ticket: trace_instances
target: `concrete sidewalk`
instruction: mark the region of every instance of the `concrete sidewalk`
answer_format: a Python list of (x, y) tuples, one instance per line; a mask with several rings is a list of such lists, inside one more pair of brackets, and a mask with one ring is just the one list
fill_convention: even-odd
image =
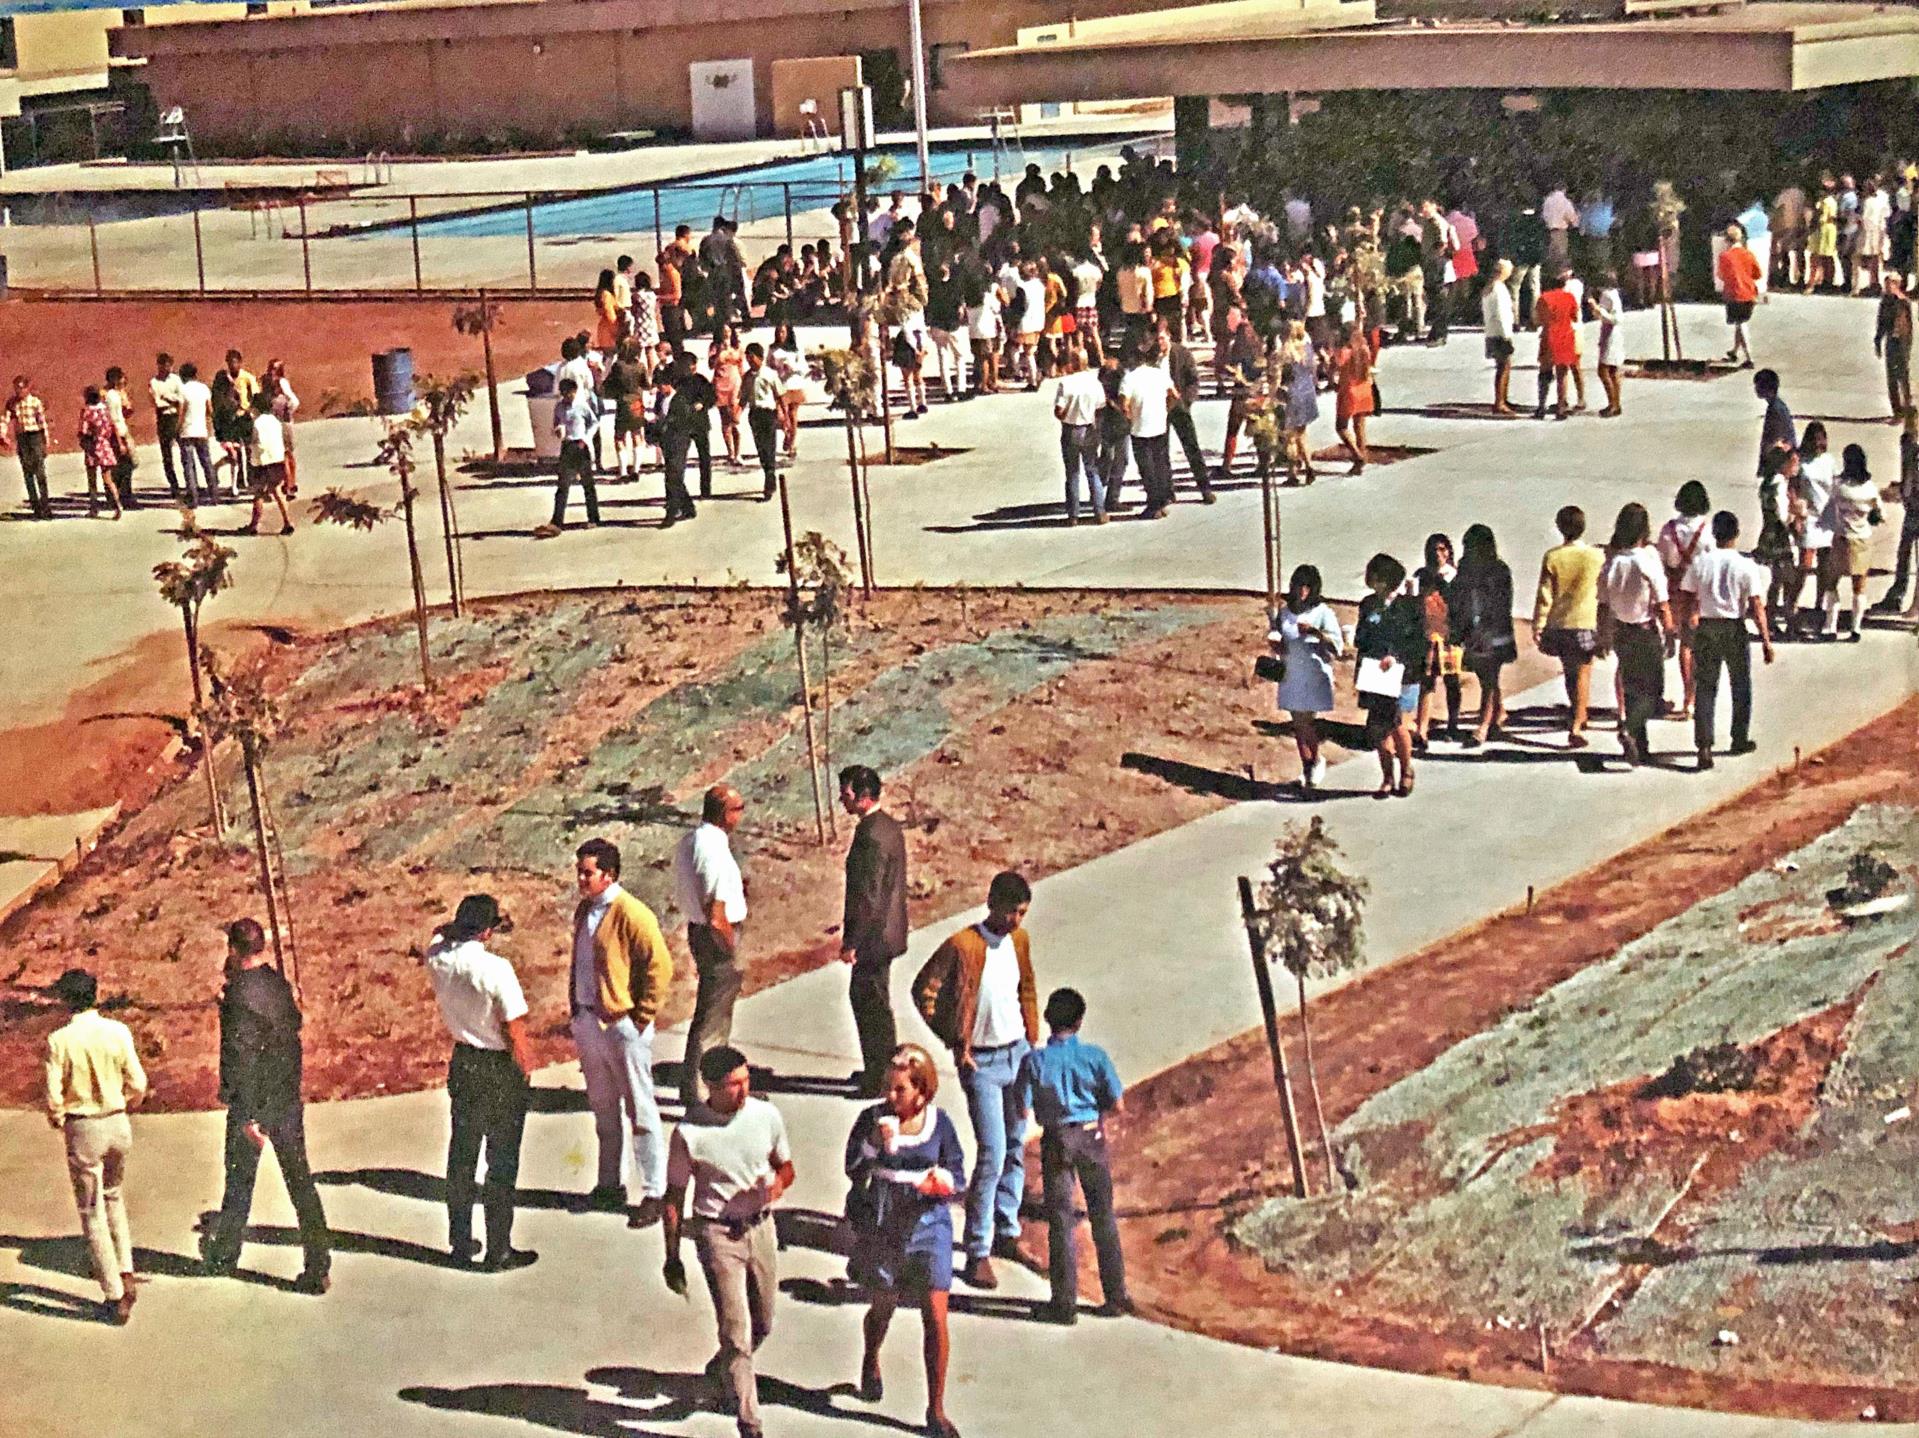
[[(0, 1341), (21, 1360), (0, 1401), (0, 1432), (198, 1434), (229, 1428), (420, 1435), (533, 1428), (584, 1434), (724, 1435), (730, 1424), (685, 1402), (711, 1346), (710, 1309), (699, 1287), (685, 1304), (660, 1287), (658, 1231), (634, 1236), (615, 1218), (566, 1211), (591, 1181), (593, 1137), (571, 1066), (540, 1076), (549, 1092), (529, 1130), (519, 1242), (542, 1253), (537, 1267), (497, 1278), (450, 1270), (440, 1262), (445, 1097), (434, 1092), (310, 1109), (311, 1144), (339, 1242), (335, 1292), (319, 1302), (283, 1291), (299, 1260), (278, 1182), (265, 1180), (255, 1214), (273, 1245), (249, 1249), (253, 1283), (192, 1277), (193, 1217), (218, 1201), (219, 1115), (140, 1119), (129, 1195), (149, 1283), (132, 1327), (120, 1332), (73, 1320), (71, 1298), (91, 1293), (74, 1225), (55, 1140), (33, 1114), (0, 1114)], [(1824, 1427), (1545, 1395), (1282, 1357), (1132, 1321), (1085, 1321), (1069, 1332), (1030, 1322), (1043, 1282), (1015, 1269), (997, 1294), (957, 1293), (951, 1409), (965, 1433), (1423, 1434), (1478, 1438), (1626, 1433), (1778, 1438)], [(1413, 801), (1338, 800), (1373, 788), (1372, 760), (1358, 757), (1332, 770), (1325, 814), (1356, 868), (1373, 878), (1368, 958), (1383, 963), (1587, 865), (1756, 780), (1785, 755), (1835, 739), (1904, 696), (1889, 637), (1866, 645), (1797, 650), (1798, 691), (1829, 695), (1825, 706), (1787, 704), (1771, 670), (1761, 678), (1757, 755), (1699, 776), (1657, 771), (1572, 774), (1573, 758), (1544, 739), (1469, 762), (1428, 759)], [(1258, 869), (1295, 804), (1246, 803), (1039, 883), (1031, 925), (1042, 986), (1072, 982), (1089, 994), (1091, 1030), (1135, 1080), (1257, 1022), (1231, 881)], [(742, 1004), (735, 1039), (777, 1074), (772, 1093), (792, 1127), (800, 1180), (787, 1202), (786, 1297), (761, 1365), (770, 1432), (799, 1435), (915, 1425), (923, 1403), (912, 1320), (889, 1341), (889, 1400), (873, 1411), (834, 1389), (856, 1378), (859, 1309), (832, 1285), (844, 1264), (819, 1246), (825, 1222), (844, 1202), (838, 1157), (857, 1106), (831, 1091), (856, 1062), (842, 970), (833, 967), (785, 983)], [(894, 973), (900, 999), (918, 960), (962, 919), (920, 931)], [(941, 1097), (965, 1131), (964, 1106), (950, 1081)], [(1516, 710), (1552, 701), (1549, 685), (1516, 700)], [(477, 1429), (472, 1413), (504, 1420)]]

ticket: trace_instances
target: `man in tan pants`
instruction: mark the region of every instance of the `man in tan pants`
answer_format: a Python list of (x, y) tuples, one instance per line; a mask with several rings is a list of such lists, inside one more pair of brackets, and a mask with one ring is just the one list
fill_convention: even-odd
[(69, 1170), (82, 1230), (111, 1321), (123, 1325), (129, 1321), (135, 1298), (133, 1249), (122, 1191), (125, 1164), (132, 1144), (127, 1111), (146, 1095), (147, 1081), (127, 1027), (98, 1013), (96, 981), (86, 970), (72, 969), (62, 974), (52, 987), (53, 996), (73, 1014), (69, 1022), (48, 1037), (45, 1059), (46, 1109), (50, 1125), (64, 1132)]

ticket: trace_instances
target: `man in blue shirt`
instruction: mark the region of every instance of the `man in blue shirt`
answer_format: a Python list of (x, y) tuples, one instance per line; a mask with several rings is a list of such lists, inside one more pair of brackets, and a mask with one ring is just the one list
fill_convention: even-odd
[(600, 521), (591, 444), (600, 422), (599, 404), (595, 397), (581, 394), (576, 380), (570, 377), (561, 380), (558, 387), (559, 401), (554, 412), (554, 431), (560, 442), (557, 484), (551, 521), (535, 530), (536, 537), (552, 537), (564, 528), (568, 496), (574, 481), (580, 483), (590, 524), (597, 526)]
[(1074, 1202), (1075, 1179), (1083, 1193), (1094, 1240), (1104, 1301), (1098, 1312), (1111, 1318), (1136, 1312), (1126, 1288), (1124, 1260), (1113, 1204), (1113, 1190), (1103, 1124), (1104, 1115), (1121, 1112), (1123, 1087), (1110, 1057), (1100, 1047), (1078, 1041), (1087, 1003), (1078, 991), (1065, 987), (1050, 994), (1043, 1014), (1051, 1034), (1045, 1047), (1028, 1052), (1022, 1064), (1015, 1097), (1022, 1106), (1029, 1103), (1042, 1130), (1041, 1148), (1044, 1200), (1049, 1223), (1049, 1273), (1053, 1295), (1048, 1314), (1053, 1322), (1069, 1325), (1077, 1321), (1077, 1218)]

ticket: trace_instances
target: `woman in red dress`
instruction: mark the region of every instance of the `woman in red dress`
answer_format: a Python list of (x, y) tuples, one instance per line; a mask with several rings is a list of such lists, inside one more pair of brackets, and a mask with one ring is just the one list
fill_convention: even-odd
[(1534, 321), (1539, 333), (1539, 387), (1535, 418), (1544, 419), (1549, 383), (1556, 384), (1556, 417), (1563, 420), (1568, 416), (1568, 381), (1579, 362), (1578, 324), (1579, 302), (1565, 286), (1566, 277), (1562, 272), (1549, 280), (1535, 303)]
[(1336, 386), (1336, 428), (1339, 438), (1354, 458), (1352, 474), (1363, 473), (1368, 457), (1366, 446), (1366, 419), (1375, 411), (1374, 378), (1376, 349), (1361, 320), (1349, 325), (1334, 358)]

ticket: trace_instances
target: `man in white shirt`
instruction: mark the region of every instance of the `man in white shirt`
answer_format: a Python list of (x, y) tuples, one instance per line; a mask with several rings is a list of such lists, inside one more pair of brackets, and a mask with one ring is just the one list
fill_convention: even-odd
[(1076, 525), (1079, 520), (1079, 477), (1083, 472), (1096, 524), (1108, 523), (1104, 499), (1104, 486), (1098, 470), (1097, 418), (1105, 400), (1105, 392), (1097, 371), (1085, 368), (1083, 352), (1075, 345), (1067, 349), (1062, 359), (1052, 411), (1061, 427), (1060, 442), (1065, 474), (1065, 497), (1068, 525)]
[(249, 482), (253, 493), (251, 519), (242, 532), (257, 535), (266, 502), (270, 498), (277, 507), (282, 523), (281, 535), (291, 534), (294, 527), (285, 496), (287, 450), (284, 424), (274, 413), (269, 395), (264, 390), (255, 396), (252, 429), (249, 445)]
[(128, 1323), (135, 1299), (133, 1246), (121, 1186), (132, 1143), (128, 1111), (145, 1097), (148, 1083), (127, 1026), (98, 1013), (96, 980), (84, 969), (69, 969), (52, 984), (52, 994), (73, 1016), (47, 1038), (44, 1063), (45, 1109), (50, 1126), (63, 1132), (69, 1176), (84, 1238), (103, 1296), (107, 1319), (120, 1326)]
[(724, 1044), (705, 1051), (698, 1066), (707, 1101), (675, 1129), (669, 1148), (663, 1230), (665, 1239), (664, 1282), (677, 1295), (687, 1292), (681, 1249), (682, 1230), (689, 1227), (715, 1309), (719, 1347), (706, 1372), (720, 1381), (737, 1419), (740, 1438), (762, 1438), (753, 1355), (770, 1333), (778, 1284), (776, 1234), (772, 1208), (796, 1180), (784, 1118), (773, 1104), (750, 1095), (750, 1067), (741, 1051)]
[(1174, 498), (1169, 446), (1170, 411), (1177, 398), (1177, 389), (1168, 371), (1143, 355), (1136, 355), (1134, 364), (1121, 383), (1120, 396), (1127, 415), (1134, 459), (1145, 490), (1146, 506), (1141, 516), (1144, 520), (1164, 518)]
[(1665, 568), (1652, 541), (1650, 521), (1643, 505), (1632, 505), (1630, 521), (1624, 513), (1619, 522), (1631, 547), (1610, 552), (1599, 578), (1600, 644), (1615, 651), (1624, 701), (1620, 729), (1620, 746), (1629, 764), (1637, 767), (1649, 758), (1648, 722), (1663, 709), (1665, 659), (1677, 648)]
[(681, 838), (675, 852), (674, 877), (677, 902), (688, 927), (688, 942), (696, 967), (698, 981), (695, 1009), (688, 1030), (681, 1076), (681, 1094), (689, 1112), (699, 1102), (699, 1058), (706, 1048), (729, 1041), (734, 1008), (744, 979), (739, 957), (740, 930), (748, 914), (745, 882), (730, 845), (730, 834), (737, 828), (746, 807), (735, 789), (721, 783), (705, 792), (701, 824)]
[(1712, 770), (1715, 709), (1721, 668), (1728, 671), (1732, 693), (1732, 756), (1752, 753), (1757, 747), (1749, 737), (1752, 702), (1748, 617), (1757, 625), (1764, 662), (1770, 666), (1775, 656), (1764, 608), (1771, 574), (1735, 549), (1740, 524), (1732, 512), (1720, 511), (1712, 519), (1714, 547), (1695, 554), (1681, 587), (1696, 597), (1698, 618), (1693, 641), (1696, 690), (1694, 724), (1699, 772)]
[(1569, 234), (1579, 219), (1577, 208), (1570, 200), (1563, 184), (1556, 184), (1545, 197), (1540, 206), (1540, 219), (1547, 232), (1547, 261), (1549, 266), (1565, 267), (1570, 257)]
[(162, 351), (156, 358), (156, 372), (149, 382), (149, 390), (154, 409), (157, 440), (164, 472), (170, 493), (177, 498), (181, 495), (180, 480), (176, 469), (175, 454), (181, 431), (182, 380), (173, 372), (171, 355)]
[[(470, 1264), (480, 1252), (472, 1239), (472, 1210), (477, 1187), (485, 1219), (485, 1268), (494, 1272), (529, 1266), (538, 1255), (510, 1246), (517, 1180), (533, 1062), (525, 1024), (528, 1007), (512, 964), (485, 947), (496, 932), (510, 932), (511, 924), (490, 894), (463, 897), (453, 918), (438, 929), (424, 959), (445, 1026), (454, 1044), (446, 1083), (451, 1112), (446, 1184), (450, 1251), (457, 1261)], [(475, 1185), (482, 1146), (486, 1157), (486, 1183)]]
[(190, 362), (182, 365), (179, 374), (181, 393), (179, 435), (181, 477), (189, 508), (200, 503), (201, 491), (195, 480), (195, 470), (197, 465), (206, 501), (210, 503), (218, 499), (210, 448), (212, 433), (212, 393), (210, 387), (198, 378), (197, 365)]

